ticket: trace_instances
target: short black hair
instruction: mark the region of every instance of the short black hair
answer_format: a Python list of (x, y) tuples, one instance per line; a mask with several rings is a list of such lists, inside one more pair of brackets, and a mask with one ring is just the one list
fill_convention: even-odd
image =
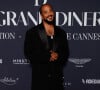
[(39, 9), (40, 14), (42, 14), (42, 8), (46, 5), (48, 5), (53, 9), (52, 5), (47, 3), (42, 5), (41, 6)]

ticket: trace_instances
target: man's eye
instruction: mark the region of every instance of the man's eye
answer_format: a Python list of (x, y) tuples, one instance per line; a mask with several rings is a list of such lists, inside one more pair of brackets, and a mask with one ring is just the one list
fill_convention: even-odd
[(43, 12), (46, 14), (47, 14), (47, 12)]

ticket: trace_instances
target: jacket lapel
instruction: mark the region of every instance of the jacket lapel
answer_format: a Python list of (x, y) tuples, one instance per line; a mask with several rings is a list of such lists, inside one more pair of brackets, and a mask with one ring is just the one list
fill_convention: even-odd
[(43, 25), (41, 23), (38, 29), (38, 32), (41, 39), (45, 46), (47, 50), (49, 49), (49, 45), (47, 36)]

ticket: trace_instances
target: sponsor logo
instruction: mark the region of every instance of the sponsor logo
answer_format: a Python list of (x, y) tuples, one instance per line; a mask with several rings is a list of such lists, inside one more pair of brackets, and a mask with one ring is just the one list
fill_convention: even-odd
[(29, 60), (27, 59), (13, 59), (13, 64), (30, 64)]
[(75, 65), (75, 67), (84, 67), (84, 63), (85, 64), (91, 61), (93, 59), (89, 58), (69, 58), (68, 61), (74, 63)]
[(0, 82), (6, 85), (15, 85), (19, 79), (19, 78), (6, 77), (5, 77), (1, 79), (0, 78)]
[(93, 85), (98, 84), (100, 84), (100, 79), (82, 79), (82, 83), (85, 84)]

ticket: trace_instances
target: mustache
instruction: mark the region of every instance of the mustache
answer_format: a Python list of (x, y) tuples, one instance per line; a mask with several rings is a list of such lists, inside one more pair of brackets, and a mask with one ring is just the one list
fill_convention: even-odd
[(46, 18), (50, 17), (54, 17), (54, 15), (50, 15)]

